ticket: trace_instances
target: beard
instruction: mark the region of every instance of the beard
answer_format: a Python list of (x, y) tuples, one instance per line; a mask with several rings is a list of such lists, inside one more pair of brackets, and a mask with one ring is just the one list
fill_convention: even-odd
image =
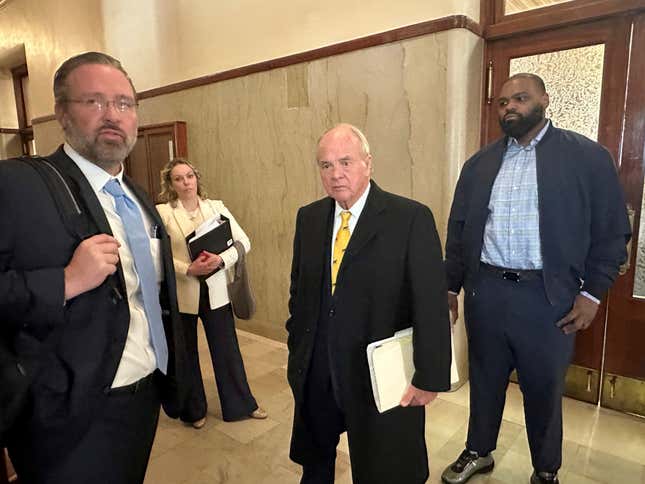
[[(109, 123), (105, 123), (96, 133), (88, 134), (81, 132), (74, 123), (69, 123), (64, 128), (67, 142), (82, 156), (108, 172), (113, 173), (116, 168), (123, 163), (125, 159), (130, 153), (136, 141), (136, 136), (129, 136), (119, 127)], [(121, 140), (111, 140), (101, 139), (99, 132), (102, 129), (108, 129), (118, 131), (122, 136)]]
[(544, 118), (544, 108), (541, 104), (537, 104), (526, 116), (516, 112), (513, 112), (517, 117), (513, 119), (505, 120), (503, 116), (499, 118), (499, 123), (502, 130), (505, 134), (516, 139), (520, 139), (541, 122)]

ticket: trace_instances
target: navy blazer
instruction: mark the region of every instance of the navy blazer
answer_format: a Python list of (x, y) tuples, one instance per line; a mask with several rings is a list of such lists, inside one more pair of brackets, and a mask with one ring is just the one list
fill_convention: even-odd
[[(122, 269), (120, 263), (116, 274), (107, 278), (101, 285), (70, 300), (64, 305), (64, 269), (79, 243), (78, 237), (67, 230), (48, 189), (34, 169), (25, 163), (11, 160), (0, 162), (0, 214), (0, 330), (0, 337), (9, 338), (20, 357), (39, 361), (41, 367), (32, 384), (29, 404), (16, 429), (17, 437), (28, 441), (46, 436), (49, 450), (47, 455), (33, 456), (35, 463), (42, 459), (55, 459), (82, 438), (95, 414), (100, 411), (117, 370), (125, 344), (130, 318)], [(185, 343), (177, 306), (174, 272), (169, 240), (159, 216), (147, 195), (128, 178), (124, 177), (125, 182), (133, 189), (142, 207), (160, 228), (164, 276), (160, 294), (162, 317), (169, 349), (168, 375), (162, 379), (162, 403), (170, 416), (176, 416), (180, 408), (185, 378)], [(106, 216), (91, 186), (75, 163), (60, 149), (47, 159), (57, 166), (67, 181), (84, 214), (88, 235), (111, 232)], [(65, 325), (60, 335), (60, 341), (52, 351), (42, 352), (42, 343), (53, 329)]]
[[(540, 238), (543, 261), (543, 276), (548, 298), (552, 304), (570, 303), (579, 291), (586, 291), (600, 300), (616, 278), (620, 264), (626, 260), (626, 245), (631, 233), (622, 191), (611, 155), (603, 146), (575, 132), (556, 128), (552, 123), (536, 148)], [(464, 165), (456, 189), (449, 219), (445, 264), (449, 290), (458, 292), (479, 269), (485, 227), (489, 212), (488, 207), (493, 184), (501, 166), (508, 139), (505, 137), (484, 148), (469, 159)]]

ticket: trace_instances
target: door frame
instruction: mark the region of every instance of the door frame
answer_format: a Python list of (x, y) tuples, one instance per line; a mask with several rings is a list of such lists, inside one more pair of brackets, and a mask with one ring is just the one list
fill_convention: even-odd
[(601, 406), (645, 416), (645, 354), (642, 349), (643, 343), (641, 337), (645, 332), (642, 328), (639, 335), (634, 333), (643, 327), (643, 317), (637, 320), (636, 316), (645, 314), (645, 300), (633, 297), (633, 292), (638, 248), (639, 236), (640, 223), (645, 221), (641, 212), (643, 195), (645, 170), (645, 90), (642, 83), (645, 78), (645, 54), (640, 47), (645, 45), (645, 12), (634, 17), (632, 35), (631, 54), (626, 90), (627, 94), (625, 103), (624, 126), (619, 175), (624, 190), (626, 203), (634, 209), (631, 248), (629, 256), (629, 266), (625, 274), (618, 277), (608, 296), (608, 323), (606, 331), (606, 345), (601, 396)]
[[(518, 34), (511, 39), (506, 38), (487, 42), (484, 55), (485, 81), (482, 110), (481, 142), (482, 147), (503, 135), (497, 120), (497, 111), (494, 104), (494, 94), (499, 92), (503, 83), (509, 76), (510, 59), (604, 43), (603, 84), (600, 104), (598, 142), (606, 146), (618, 164), (621, 158), (621, 146), (624, 121), (625, 89), (628, 74), (630, 34), (633, 15), (621, 15), (565, 27), (552, 28), (538, 32)], [(592, 327), (576, 336), (576, 353), (567, 373), (565, 394), (595, 404), (600, 401), (602, 386), (601, 380), (608, 309), (607, 298), (604, 298)]]

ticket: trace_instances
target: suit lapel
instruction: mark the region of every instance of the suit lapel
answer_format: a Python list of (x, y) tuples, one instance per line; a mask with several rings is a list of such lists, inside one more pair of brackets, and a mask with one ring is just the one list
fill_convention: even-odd
[(380, 228), (380, 215), (385, 209), (384, 196), (383, 192), (375, 182), (371, 181), (370, 191), (367, 198), (365, 206), (361, 214), (350, 240), (339, 270), (339, 280), (343, 273), (352, 263), (360, 252), (377, 233)]
[(105, 233), (113, 235), (103, 209), (93, 189), (77, 165), (66, 155), (61, 146), (56, 152), (47, 158), (56, 165), (72, 184), (72, 188), (75, 196), (79, 198), (85, 210), (98, 229), (98, 233)]
[(502, 164), (507, 138), (503, 138), (493, 146), (491, 153), (487, 158), (487, 163), (481, 163), (477, 175), (477, 190), (473, 191), (474, 196), (481, 198), (478, 200), (473, 200), (470, 205), (476, 207), (480, 207), (481, 211), (478, 218), (481, 223), (485, 224), (489, 214), (488, 207), (494, 183)]
[[(97, 229), (96, 233), (90, 233), (88, 236), (96, 235), (102, 233), (113, 235), (108, 221), (104, 211), (92, 187), (74, 161), (68, 157), (61, 146), (55, 153), (46, 158), (52, 162), (60, 169), (62, 173), (71, 184), (70, 188), (74, 191), (74, 195), (80, 203), (83, 211), (85, 211)], [(121, 293), (122, 295), (127, 293), (121, 262), (117, 267), (117, 274), (108, 278), (115, 277), (118, 281)]]
[(205, 221), (212, 217), (221, 215), (213, 206), (212, 202), (203, 199), (199, 199), (199, 206), (202, 213)]
[[(325, 268), (324, 264), (331, 264), (330, 258), (326, 256), (329, 252), (328, 248), (331, 241), (333, 226), (334, 202), (332, 198), (327, 198), (315, 214), (314, 212), (309, 220), (303, 220), (302, 233), (302, 239), (303, 247), (307, 247), (307, 253), (303, 254), (307, 261), (307, 265), (309, 266), (308, 273), (315, 274), (321, 274), (319, 288), (311, 292), (318, 298), (320, 298), (322, 287), (327, 283), (323, 279), (323, 274), (329, 273), (329, 271), (325, 272)], [(318, 309), (320, 301), (319, 299), (311, 306)]]

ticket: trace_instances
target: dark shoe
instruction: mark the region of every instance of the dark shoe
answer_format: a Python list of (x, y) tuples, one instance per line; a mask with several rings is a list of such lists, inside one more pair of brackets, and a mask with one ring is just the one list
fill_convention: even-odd
[(441, 477), (443, 482), (449, 484), (462, 484), (468, 481), (474, 475), (480, 473), (486, 473), (492, 471), (494, 464), (493, 458), (490, 454), (480, 457), (478, 453), (465, 449), (461, 454), (457, 460), (444, 470)]
[(534, 471), (532, 475), (530, 480), (530, 484), (559, 484), (559, 479), (558, 481), (557, 473), (547, 472), (540, 472)]

